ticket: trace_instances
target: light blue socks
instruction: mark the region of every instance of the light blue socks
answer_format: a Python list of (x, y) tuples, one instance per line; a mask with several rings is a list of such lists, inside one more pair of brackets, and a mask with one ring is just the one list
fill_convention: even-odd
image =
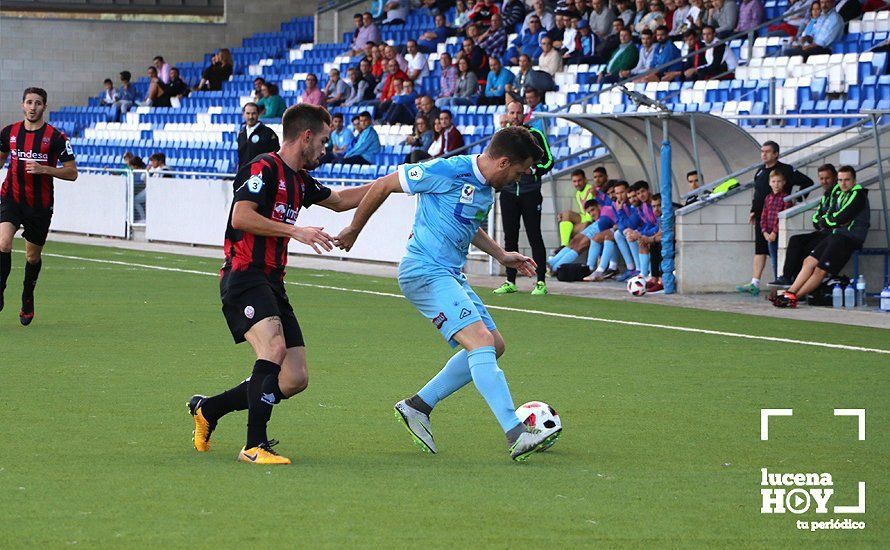
[(630, 248), (627, 240), (623, 233), (620, 229), (616, 228), (614, 235), (615, 241), (627, 268), (630, 270), (634, 270), (638, 264), (634, 263), (634, 259), (631, 254)]
[(591, 240), (589, 250), (588, 248), (587, 265), (591, 271), (595, 270), (597, 260), (601, 254), (603, 249), (603, 244)]
[(473, 381), (478, 391), (484, 398), (500, 424), (505, 433), (515, 428), (520, 422), (515, 412), (515, 407), (503, 372), (498, 366), (494, 346), (485, 346), (471, 351), (467, 354), (470, 372)]
[(468, 359), (468, 351), (462, 350), (452, 356), (440, 372), (427, 383), (417, 394), (432, 408), (439, 402), (443, 400), (467, 384), (472, 381)]

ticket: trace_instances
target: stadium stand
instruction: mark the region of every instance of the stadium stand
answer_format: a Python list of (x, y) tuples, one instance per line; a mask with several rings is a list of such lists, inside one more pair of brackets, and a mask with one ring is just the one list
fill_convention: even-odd
[[(146, 158), (156, 151), (166, 152), (169, 166), (181, 170), (231, 173), (237, 167), (235, 140), (241, 121), (241, 108), (252, 92), (255, 76), (280, 84), (281, 96), (292, 105), (302, 93), (306, 74), (320, 75), (322, 86), (331, 67), (339, 68), (343, 74), (360, 59), (344, 56), (353, 33), (345, 33), (340, 44), (313, 44), (313, 19), (298, 18), (282, 24), (280, 32), (258, 34), (244, 40), (240, 48), (232, 48), (236, 72), (219, 92), (194, 92), (177, 108), (136, 107), (120, 122), (113, 122), (108, 110), (93, 99), (88, 106), (65, 107), (51, 114), (50, 121), (70, 135), (81, 165), (99, 167), (119, 164), (122, 152), (129, 151)], [(678, 111), (723, 115), (776, 113), (790, 115), (787, 126), (840, 127), (844, 121), (829, 115), (890, 108), (890, 77), (887, 73), (887, 52), (869, 52), (890, 37), (890, 11), (869, 12), (849, 23), (849, 32), (834, 46), (832, 55), (813, 55), (808, 58), (780, 56), (788, 37), (766, 36), (765, 27), (753, 42), (737, 38), (728, 43), (740, 62), (731, 78), (685, 82), (658, 82), (626, 85)], [(571, 112), (610, 113), (633, 112), (638, 108), (618, 89), (595, 83), (603, 65), (568, 65), (554, 77), (558, 89), (547, 93), (544, 102), (551, 110), (568, 105)], [(373, 166), (323, 165), (316, 172), (322, 178), (370, 179), (393, 170), (411, 149), (403, 141), (412, 129), (408, 125), (376, 126), (383, 146)], [(558, 120), (548, 128), (558, 169), (607, 153), (589, 133), (570, 132), (568, 124)], [(502, 106), (454, 106), (455, 121), (473, 153), (481, 150), (480, 140), (496, 131)], [(414, 10), (403, 25), (381, 26), (383, 40), (399, 46), (430, 28), (431, 18), (424, 10)], [(438, 56), (443, 52), (456, 53), (460, 48), (459, 38), (451, 37), (429, 56), (430, 75), (418, 80), (418, 89), (435, 96), (440, 70)], [(189, 85), (196, 83), (211, 54), (202, 61), (177, 64)], [(765, 1), (766, 21), (779, 18), (788, 5), (783, 1)], [(347, 120), (367, 107), (333, 107), (332, 112), (341, 112)], [(826, 117), (795, 119), (797, 113), (820, 113)], [(148, 82), (144, 78), (134, 84), (143, 97)], [(761, 126), (766, 121), (742, 120), (741, 125)], [(264, 121), (277, 130), (276, 121)], [(453, 20), (453, 9), (446, 19)]]

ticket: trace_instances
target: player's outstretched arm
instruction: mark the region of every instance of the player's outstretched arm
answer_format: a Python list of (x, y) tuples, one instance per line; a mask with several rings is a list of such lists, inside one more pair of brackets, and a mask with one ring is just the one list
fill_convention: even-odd
[(272, 220), (262, 215), (257, 210), (258, 204), (250, 201), (237, 201), (234, 206), (232, 216), (232, 228), (258, 236), (273, 237), (286, 237), (293, 238), (300, 242), (312, 247), (318, 254), (322, 253), (319, 247), (331, 252), (334, 244), (333, 239), (323, 231), (323, 227), (298, 227)]
[(373, 183), (337, 191), (332, 189), (331, 196), (327, 199), (317, 204), (336, 212), (342, 212), (356, 208), (370, 189)]
[(537, 266), (533, 259), (515, 252), (507, 252), (483, 230), (479, 228), (471, 243), (484, 252), (488, 254), (501, 264), (506, 267), (514, 268), (524, 275), (529, 276), (535, 275), (535, 270)]
[(346, 251), (351, 249), (360, 233), (372, 215), (383, 203), (390, 194), (403, 192), (397, 171), (375, 181), (366, 192), (358, 206), (352, 221), (334, 240), (335, 244), (340, 248)]

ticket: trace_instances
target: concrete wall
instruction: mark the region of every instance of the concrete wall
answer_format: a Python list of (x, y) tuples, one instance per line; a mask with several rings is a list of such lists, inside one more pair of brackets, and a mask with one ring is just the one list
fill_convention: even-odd
[[(141, 77), (155, 55), (162, 55), (170, 63), (202, 60), (204, 54), (220, 47), (238, 47), (242, 39), (255, 33), (279, 30), (281, 23), (297, 16), (309, 15), (315, 12), (316, 2), (289, 0), (226, 0), (226, 24), (210, 24), (94, 21), (76, 20), (28, 19), (0, 17), (0, 50), (3, 54), (0, 64), (0, 122), (4, 125), (21, 118), (21, 93), (27, 86), (38, 86), (48, 89), (50, 108), (68, 105), (85, 105), (88, 97), (99, 94), (104, 78), (112, 78), (117, 83), (117, 75), (123, 69)], [(17, 47), (21, 44), (34, 45), (30, 47)]]

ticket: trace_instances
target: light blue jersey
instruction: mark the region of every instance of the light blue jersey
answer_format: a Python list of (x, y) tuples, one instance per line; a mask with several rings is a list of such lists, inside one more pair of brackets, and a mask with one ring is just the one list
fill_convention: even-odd
[(412, 234), (399, 269), (399, 284), (406, 297), (435, 327), (452, 346), (458, 345), (452, 337), (463, 328), (477, 321), (483, 322), (490, 331), (497, 328), (482, 302), (467, 282), (466, 277), (461, 271), (466, 263), (470, 243), (487, 218), (494, 201), (494, 189), (486, 183), (478, 167), (476, 155), (463, 155), (416, 164), (407, 164), (399, 167), (398, 174), (402, 188), (406, 193), (420, 195)]
[(420, 195), (412, 233), (405, 258), (430, 263), (459, 272), (466, 263), (470, 243), (480, 227), (486, 222), (495, 198), (494, 189), (486, 183), (478, 167), (477, 160), (478, 155), (460, 155), (445, 159), (438, 159), (417, 164), (404, 164), (397, 169), (402, 188), (406, 193)]

